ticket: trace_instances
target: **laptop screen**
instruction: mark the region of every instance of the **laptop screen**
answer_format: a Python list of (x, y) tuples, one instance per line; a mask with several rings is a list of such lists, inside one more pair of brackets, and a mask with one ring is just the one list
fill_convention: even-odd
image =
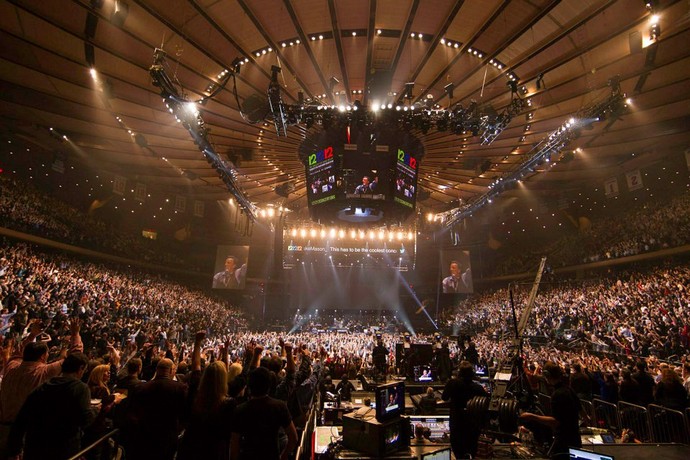
[(596, 453), (573, 448), (569, 449), (570, 460), (614, 460), (613, 456)]
[(422, 454), (421, 459), (424, 460), (451, 460), (451, 448), (443, 448), (445, 449), (438, 450), (433, 452)]

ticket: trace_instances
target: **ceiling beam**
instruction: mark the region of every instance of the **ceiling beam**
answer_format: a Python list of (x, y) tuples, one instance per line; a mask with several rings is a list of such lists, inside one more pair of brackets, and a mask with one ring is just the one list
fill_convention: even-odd
[(325, 91), (328, 89), (328, 84), (322, 71), (316, 60), (310, 45), (310, 42), (301, 25), (290, 0), (282, 0), (292, 21), (294, 27), (297, 32), (302, 44), (319, 79)]
[[(346, 95), (348, 104), (349, 103), (351, 96), (348, 74), (342, 45), (341, 32), (338, 25), (337, 12), (334, 0), (328, 0), (328, 4), (332, 30), (336, 48), (337, 55)], [(329, 86), (326, 87), (326, 91), (330, 93), (331, 99), (335, 105), (335, 99)], [(368, 36), (366, 40), (370, 40)]]
[(377, 0), (369, 0), (369, 16), (367, 38), (367, 48), (366, 61), (365, 74), (363, 79), (364, 83), (364, 89), (362, 101), (362, 106), (367, 107), (368, 103), (368, 92), (372, 69), (373, 57), (373, 48), (374, 40), (376, 35), (375, 31)]
[[(441, 37), (442, 39), (459, 12), (465, 1), (466, 0), (458, 0), (449, 13), (446, 20), (437, 34), (433, 37), (432, 42), (427, 51), (418, 64), (415, 70), (407, 80), (410, 82), (414, 82), (432, 56), (439, 44)], [(402, 102), (403, 91), (399, 92), (398, 104)], [(392, 67), (394, 71), (397, 66), (397, 59), (396, 64)]]

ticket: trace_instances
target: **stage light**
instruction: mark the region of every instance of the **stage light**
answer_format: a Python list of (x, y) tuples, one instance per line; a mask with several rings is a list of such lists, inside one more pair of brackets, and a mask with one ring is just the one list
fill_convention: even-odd
[(122, 27), (127, 17), (129, 8), (128, 4), (121, 0), (115, 0), (114, 6), (113, 10), (111, 14), (111, 23), (117, 27)]
[(300, 228), (300, 236), (304, 238), (305, 236), (306, 238), (307, 233), (306, 229), (302, 228), (301, 230)]
[(413, 236), (414, 238), (413, 232), (408, 232), (408, 240), (411, 240), (409, 241), (413, 240)]
[(353, 30), (352, 35), (354, 38), (357, 34), (357, 32), (355, 31), (354, 32)]
[(445, 86), (444, 85), (444, 90), (447, 95), (450, 98), (448, 99), (453, 99), (453, 91), (455, 87), (453, 83), (450, 83)]
[(295, 237), (297, 234), (297, 229), (295, 228), (293, 228), (290, 233), (291, 235), (291, 236)]
[(269, 208), (268, 211), (268, 216), (270, 217), (274, 217), (275, 213), (275, 212), (274, 208)]
[(350, 236), (352, 239), (356, 239), (357, 235), (357, 232), (355, 230), (351, 230), (350, 232)]
[(321, 238), (325, 238), (326, 237), (326, 233), (325, 229), (321, 229), (320, 232), (320, 236)]
[(310, 229), (309, 233), (311, 237), (316, 237), (317, 233), (316, 229), (312, 228), (313, 229)]
[(338, 236), (340, 239), (344, 238), (345, 234), (344, 230), (340, 229), (338, 232)]
[(331, 228), (329, 232), (330, 237), (333, 238), (336, 236), (336, 232), (337, 233), (335, 228)]
[(374, 231), (369, 231), (369, 239), (373, 240), (373, 238), (374, 240), (376, 235), (375, 235)]
[(198, 115), (199, 111), (196, 103), (194, 102), (188, 102), (185, 104), (185, 108), (191, 113), (195, 115)]
[(382, 34), (382, 30), (380, 29), (377, 30), (377, 35), (381, 35)]
[(91, 68), (89, 71), (90, 74), (93, 80), (97, 81), (98, 80), (98, 76), (97, 72), (95, 68)]
[(380, 230), (378, 234), (379, 239), (382, 240), (385, 238), (385, 232), (382, 230)]

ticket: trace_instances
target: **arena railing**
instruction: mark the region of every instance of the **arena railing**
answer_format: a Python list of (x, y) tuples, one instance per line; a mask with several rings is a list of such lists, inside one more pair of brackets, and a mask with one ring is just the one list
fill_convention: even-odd
[(592, 402), (593, 408), (593, 419), (597, 427), (607, 429), (620, 436), (622, 432), (620, 416), (618, 408), (615, 404), (595, 398)]
[(632, 430), (636, 438), (642, 442), (651, 442), (651, 430), (649, 424), (649, 420), (646, 407), (644, 407), (622, 401), (618, 401), (618, 408), (622, 429)]
[(690, 444), (690, 435), (688, 429), (688, 423), (685, 416), (682, 412), (653, 404), (648, 405), (649, 424), (651, 428), (651, 437), (653, 442)]
[(595, 418), (593, 402), (589, 400), (583, 399), (579, 399), (584, 414), (583, 418), (589, 418), (589, 420), (585, 420), (589, 423), (590, 423), (595, 420)]
[(115, 453), (121, 448), (118, 444), (115, 436), (119, 433), (119, 429), (114, 429), (101, 437), (68, 459), (69, 460), (80, 460), (83, 458), (89, 453), (105, 442), (108, 442), (111, 438), (115, 442), (114, 451)]
[(295, 460), (308, 459), (312, 456), (313, 444), (313, 434), (317, 425), (318, 413), (317, 409), (320, 405), (320, 391), (315, 391), (311, 399), (309, 412), (306, 418), (306, 423), (301, 433), (300, 442), (295, 455)]
[(550, 396), (543, 393), (539, 393), (538, 396), (538, 400), (543, 412), (545, 413), (543, 414), (549, 416), (552, 414), (551, 407), (551, 398)]

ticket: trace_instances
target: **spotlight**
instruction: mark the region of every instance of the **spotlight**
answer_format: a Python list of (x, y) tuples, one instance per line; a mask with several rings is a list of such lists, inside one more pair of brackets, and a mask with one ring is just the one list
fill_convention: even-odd
[(412, 93), (415, 83), (413, 82), (409, 82), (405, 84), (405, 88), (403, 94), (403, 99), (412, 99), (413, 97)]
[(112, 24), (118, 27), (122, 27), (127, 17), (129, 8), (128, 4), (121, 0), (115, 0), (114, 7), (110, 19)]
[(330, 93), (332, 93), (335, 86), (341, 82), (334, 76), (332, 76), (329, 80), (328, 88)]
[(536, 82), (536, 86), (537, 90), (541, 90), (543, 86), (544, 89), (547, 89), (546, 88), (543, 82), (544, 74), (542, 73), (540, 73), (537, 78)]
[(444, 86), (444, 90), (447, 95), (448, 95), (449, 99), (453, 99), (453, 91), (455, 87), (453, 83), (449, 83), (448, 85)]
[(658, 15), (653, 15), (649, 31), (650, 35), (650, 39), (651, 41), (655, 41), (659, 39), (661, 30), (660, 28), (660, 24), (658, 22)]

